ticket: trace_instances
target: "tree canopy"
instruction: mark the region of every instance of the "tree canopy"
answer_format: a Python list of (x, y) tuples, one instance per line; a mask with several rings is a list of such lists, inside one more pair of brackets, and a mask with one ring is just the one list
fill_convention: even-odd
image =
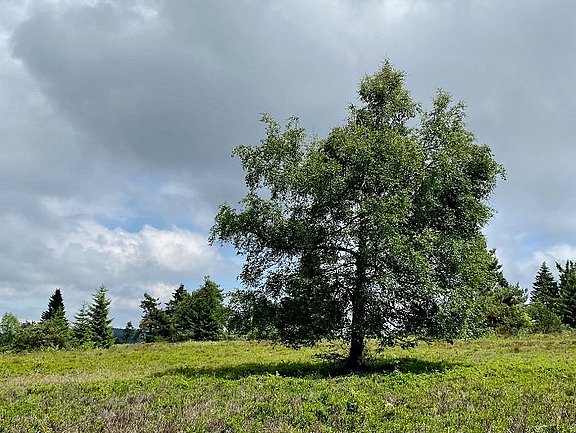
[(48, 305), (47, 310), (43, 312), (41, 316), (41, 320), (44, 321), (49, 320), (57, 316), (65, 320), (65, 309), (62, 295), (60, 289), (56, 289), (50, 299)]
[(143, 311), (140, 327), (141, 337), (145, 342), (163, 341), (210, 340), (219, 340), (223, 335), (226, 316), (226, 310), (223, 304), (223, 296), (220, 287), (208, 277), (205, 277), (203, 286), (189, 293), (182, 284), (173, 292), (172, 297), (164, 310), (161, 306), (159, 300), (145, 293), (140, 305)]
[(96, 347), (107, 348), (113, 345), (115, 340), (113, 335), (113, 331), (111, 325), (112, 320), (109, 316), (109, 311), (111, 302), (107, 297), (107, 290), (103, 285), (94, 293), (92, 305), (89, 308), (88, 312), (91, 334), (92, 341)]
[(352, 106), (347, 124), (333, 128), (325, 139), (309, 139), (295, 117), (283, 128), (265, 114), (266, 136), (257, 146), (238, 146), (234, 152), (242, 161), (248, 191), (238, 210), (227, 204), (221, 205), (212, 230), (211, 241), (230, 242), (246, 259), (240, 278), (248, 287), (258, 290), (278, 304), (280, 339), (289, 344), (313, 343), (323, 338), (343, 337), (350, 341), (349, 366), (356, 369), (361, 365), (366, 338), (379, 338), (384, 344), (412, 338), (456, 337), (470, 327), (473, 314), (472, 302), (486, 278), (490, 261), (481, 229), (491, 216), (491, 209), (486, 202), (504, 169), (495, 162), (489, 147), (477, 143), (464, 122), (464, 104), (453, 104), (449, 95), (441, 90), (435, 96), (432, 109), (425, 113), (404, 88), (404, 74), (386, 61), (378, 72), (363, 79), (359, 87), (360, 107)]
[(87, 304), (83, 303), (80, 308), (78, 312), (74, 317), (73, 334), (76, 339), (80, 345), (85, 345), (91, 343), (93, 339), (92, 329), (90, 321), (89, 308)]
[(565, 266), (558, 263), (555, 264), (559, 272), (559, 282), (558, 286), (559, 290), (558, 308), (562, 321), (564, 324), (573, 328), (576, 327), (576, 265), (572, 260), (567, 260)]
[(147, 293), (144, 293), (144, 299), (141, 301), (140, 306), (143, 311), (141, 320), (139, 326), (141, 333), (141, 338), (146, 342), (152, 342), (168, 340), (171, 334), (170, 321), (168, 316), (162, 308), (158, 299), (153, 297)]
[(558, 312), (558, 300), (560, 295), (559, 292), (558, 285), (546, 263), (544, 261), (539, 269), (534, 281), (531, 296), (531, 303), (540, 303), (551, 311)]

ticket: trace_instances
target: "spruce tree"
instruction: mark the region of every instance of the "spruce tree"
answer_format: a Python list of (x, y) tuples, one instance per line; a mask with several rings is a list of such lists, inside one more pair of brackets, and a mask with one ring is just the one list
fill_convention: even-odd
[(48, 306), (47, 310), (42, 313), (41, 317), (41, 321), (49, 320), (57, 316), (61, 318), (65, 319), (65, 309), (62, 295), (60, 289), (56, 289), (53, 294), (49, 300)]
[(527, 298), (526, 291), (517, 284), (513, 285), (508, 282), (503, 273), (501, 265), (496, 255), (496, 249), (489, 250), (490, 257), (488, 268), (490, 272), (486, 287), (484, 294), (484, 301), (483, 305), (485, 318), (484, 323), (487, 328), (503, 334), (514, 334), (530, 325), (530, 319), (525, 304)]
[(158, 299), (151, 296), (147, 293), (145, 293), (140, 305), (143, 311), (142, 317), (139, 326), (141, 338), (146, 342), (165, 341), (171, 339), (171, 329), (169, 317), (161, 307)]
[(559, 290), (559, 309), (562, 322), (566, 325), (575, 328), (576, 326), (576, 267), (574, 262), (567, 260), (566, 264), (563, 268), (558, 262), (556, 265), (560, 275)]
[(174, 292), (171, 300), (167, 303), (166, 312), (170, 320), (171, 332), (170, 340), (174, 341), (183, 341), (195, 339), (196, 319), (196, 311), (195, 311), (193, 295), (185, 290), (183, 283)]
[(558, 285), (546, 263), (543, 262), (536, 276), (534, 281), (530, 300), (532, 304), (540, 303), (552, 312), (558, 312), (559, 308), (559, 290)]
[(173, 312), (177, 308), (180, 303), (184, 301), (187, 296), (189, 295), (185, 288), (184, 284), (180, 284), (180, 286), (176, 289), (172, 295), (172, 299), (167, 303), (166, 312), (169, 314)]
[(226, 317), (226, 310), (223, 304), (223, 295), (219, 286), (213, 281), (209, 277), (205, 277), (204, 284), (198, 289), (191, 293), (190, 312), (192, 313), (191, 318), (193, 325), (193, 340), (217, 340), (221, 338)]
[(92, 335), (92, 331), (89, 312), (89, 309), (86, 303), (83, 303), (79, 311), (74, 317), (75, 320), (73, 328), (73, 334), (78, 343), (82, 345), (90, 344), (93, 340)]
[(109, 348), (115, 341), (112, 328), (110, 325), (112, 321), (108, 316), (111, 301), (106, 297), (107, 289), (102, 285), (93, 296), (93, 302), (88, 311), (93, 341), (96, 347)]

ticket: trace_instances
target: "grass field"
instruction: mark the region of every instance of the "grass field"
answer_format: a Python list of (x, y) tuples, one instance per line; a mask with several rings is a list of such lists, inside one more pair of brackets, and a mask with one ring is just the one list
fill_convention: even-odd
[(165, 344), (117, 346), (109, 350), (99, 350), (0, 355), (0, 432), (377, 432), (576, 432), (576, 333), (558, 335), (500, 339), (493, 338), (453, 344), (424, 344), (414, 349), (390, 349), (372, 359), (370, 369), (362, 374), (341, 374), (337, 366), (314, 356), (320, 349), (291, 350), (280, 346), (243, 342)]

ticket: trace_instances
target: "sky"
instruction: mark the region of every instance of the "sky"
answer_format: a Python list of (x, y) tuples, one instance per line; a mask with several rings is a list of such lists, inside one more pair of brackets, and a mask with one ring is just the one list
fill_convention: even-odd
[(242, 259), (229, 247), (209, 246), (207, 236), (220, 203), (237, 203), (245, 190), (240, 160), (229, 155), (238, 144), (256, 144), (265, 136), (260, 113), (267, 112), (281, 123), (296, 114), (311, 136), (324, 137), (333, 127), (344, 123), (362, 77), (375, 72), (386, 58), (406, 73), (406, 88), (426, 109), (440, 87), (467, 104), (467, 123), (479, 142), (489, 145), (507, 173), (489, 202), (496, 212), (485, 231), (490, 247), (495, 248), (507, 279), (529, 289), (540, 264), (576, 260), (576, 196), (574, 185), (576, 157), (576, 1), (563, 0), (277, 0), (0, 0), (0, 314), (11, 311), (22, 320), (38, 320), (55, 288), (61, 288), (69, 319), (102, 284), (108, 287), (115, 327), (141, 320), (139, 304), (145, 291), (165, 302), (180, 282), (195, 290), (208, 275), (226, 290), (237, 288)]

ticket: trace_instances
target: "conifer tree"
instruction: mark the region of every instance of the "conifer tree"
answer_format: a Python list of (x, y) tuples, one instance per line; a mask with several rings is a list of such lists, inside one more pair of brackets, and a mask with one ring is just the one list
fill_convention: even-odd
[(193, 312), (191, 306), (191, 296), (189, 292), (188, 293), (182, 283), (174, 292), (172, 295), (172, 299), (168, 302), (165, 310), (170, 322), (170, 340), (175, 341), (185, 341), (193, 338), (193, 330), (194, 326), (193, 319)]
[(108, 316), (111, 301), (106, 297), (107, 289), (102, 285), (93, 296), (93, 302), (88, 311), (93, 341), (96, 347), (109, 348), (115, 341), (112, 328), (110, 325), (112, 321)]
[(559, 308), (561, 319), (564, 324), (573, 328), (576, 327), (576, 268), (575, 263), (568, 259), (564, 267), (557, 263), (556, 265), (559, 272)]
[(543, 262), (535, 278), (530, 299), (531, 303), (540, 303), (552, 312), (558, 312), (559, 304), (559, 290), (558, 285), (546, 263)]
[(65, 319), (65, 309), (62, 295), (60, 289), (56, 289), (53, 294), (49, 300), (48, 306), (47, 310), (42, 313), (41, 317), (41, 321), (49, 320), (57, 316), (61, 317), (61, 318)]
[[(219, 318), (216, 317), (220, 312), (218, 305), (222, 305), (222, 297), (216, 284), (206, 278), (204, 286), (192, 292), (187, 292), (182, 284), (174, 293), (173, 297), (167, 304), (166, 312), (169, 316), (171, 325), (171, 340), (175, 341), (198, 340), (211, 340), (218, 339), (221, 333), (222, 325)], [(215, 317), (215, 311), (218, 311)], [(207, 289), (208, 285), (211, 289)], [(215, 287), (215, 291), (211, 290)]]
[(184, 284), (180, 284), (180, 286), (176, 289), (172, 295), (172, 299), (168, 302), (166, 310), (168, 314), (174, 311), (180, 303), (184, 301), (189, 294), (186, 290)]
[(143, 311), (142, 317), (139, 326), (141, 337), (145, 342), (165, 341), (170, 339), (171, 335), (171, 330), (169, 317), (161, 307), (158, 299), (151, 296), (147, 293), (145, 293), (140, 305)]
[(490, 256), (489, 268), (490, 272), (488, 282), (484, 307), (485, 311), (485, 323), (486, 327), (499, 333), (508, 334), (514, 334), (518, 332), (522, 329), (530, 326), (530, 319), (525, 304), (527, 298), (526, 291), (517, 284), (513, 285), (508, 282), (503, 273), (501, 265), (496, 255), (496, 250), (492, 248), (489, 252)]
[(74, 317), (75, 320), (73, 328), (73, 334), (75, 338), (80, 345), (88, 344), (92, 342), (92, 331), (89, 312), (89, 308), (87, 304), (83, 303), (79, 311)]
[(190, 310), (192, 314), (193, 334), (193, 340), (217, 340), (221, 338), (226, 317), (226, 310), (223, 304), (223, 295), (219, 286), (213, 281), (209, 277), (205, 277), (204, 284), (198, 289), (191, 293)]

